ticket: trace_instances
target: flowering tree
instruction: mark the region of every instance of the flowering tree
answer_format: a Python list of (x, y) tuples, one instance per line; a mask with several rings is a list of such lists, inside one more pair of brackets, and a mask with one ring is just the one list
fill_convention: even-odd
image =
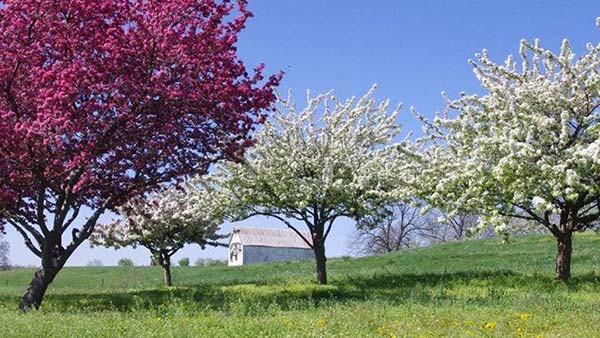
[[(239, 157), (251, 142), (248, 133), (260, 117), (258, 111), (271, 105), (274, 98), (272, 89), (280, 77), (271, 77), (263, 86), (260, 66), (251, 77), (236, 55), (236, 38), (250, 15), (245, 1), (185, 0), (167, 0), (163, 1), (5, 0), (0, 10), (0, 208), (0, 224), (10, 226), (22, 235), (28, 248), (41, 259), (41, 267), (36, 273), (20, 305), (23, 310), (39, 307), (48, 286), (78, 246), (90, 236), (99, 217), (105, 210), (113, 210), (131, 197), (153, 189), (163, 182), (172, 182), (183, 175), (204, 172), (211, 163), (219, 159)], [(77, 230), (73, 228), (80, 211), (88, 208), (92, 210)], [(229, 16), (235, 10), (237, 17)]]
[(225, 245), (217, 242), (226, 236), (216, 234), (222, 221), (222, 214), (219, 201), (209, 198), (209, 194), (203, 189), (196, 188), (193, 184), (187, 183), (184, 188), (172, 188), (152, 194), (144, 198), (139, 197), (131, 200), (118, 209), (124, 218), (105, 224), (98, 224), (95, 231), (91, 237), (91, 242), (96, 245), (118, 248), (129, 246), (135, 247), (142, 246), (149, 250), (154, 261), (163, 268), (165, 286), (172, 286), (171, 267), (171, 257), (187, 244), (197, 243), (203, 248), (207, 245)]
[(459, 99), (450, 101), (445, 115), (436, 117), (433, 121), (425, 121), (427, 136), (417, 144), (407, 144), (408, 152), (413, 154), (418, 161), (404, 163), (408, 173), (407, 178), (414, 177), (412, 184), (421, 197), (438, 206), (457, 211), (468, 210), (483, 213), (482, 224), (490, 222), (499, 230), (507, 230), (509, 218), (517, 218), (535, 221), (547, 228), (556, 237), (558, 248), (556, 267), (556, 279), (565, 280), (570, 277), (572, 234), (592, 227), (600, 218), (600, 129), (598, 108), (600, 104), (600, 45), (587, 44), (587, 54), (576, 59), (567, 40), (564, 40), (559, 54), (543, 49), (537, 39), (533, 44), (521, 40), (520, 65), (510, 55), (503, 65), (490, 60), (485, 50), (472, 62), (476, 76), (486, 92), (484, 96), (462, 94)]
[[(387, 191), (393, 179), (393, 158), (397, 153), (389, 147), (390, 140), (400, 132), (396, 120), (397, 112), (388, 113), (389, 100), (377, 104), (372, 90), (359, 99), (352, 98), (342, 102), (330, 93), (311, 97), (309, 92), (307, 108), (299, 112), (289, 98), (281, 101), (276, 111), (257, 134), (255, 146), (244, 161), (225, 163), (214, 179), (221, 188), (220, 193), (228, 192), (231, 206), (230, 217), (237, 220), (259, 215), (274, 217), (293, 230), (315, 251), (318, 283), (327, 284), (325, 242), (335, 221), (341, 217), (358, 217), (364, 214), (373, 199), (388, 198)], [(308, 229), (312, 238), (306, 238), (293, 221), (303, 222)]]

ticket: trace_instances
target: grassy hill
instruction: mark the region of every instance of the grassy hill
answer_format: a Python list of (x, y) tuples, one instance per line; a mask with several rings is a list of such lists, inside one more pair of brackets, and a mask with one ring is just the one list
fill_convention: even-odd
[(331, 259), (328, 263), (330, 286), (315, 285), (314, 262), (291, 262), (266, 264), (237, 268), (215, 267), (178, 267), (173, 270), (176, 288), (160, 287), (161, 269), (156, 267), (88, 267), (66, 268), (51, 287), (41, 311), (23, 315), (14, 310), (34, 271), (29, 269), (0, 272), (0, 335), (6, 337), (345, 337), (479, 337), (483, 336), (534, 337), (595, 337), (600, 331), (600, 235), (589, 233), (574, 237), (573, 279), (566, 284), (553, 281), (553, 273), (556, 245), (551, 236), (539, 235), (513, 238), (509, 244), (501, 244), (497, 238), (445, 244), (374, 257), (355, 259)]

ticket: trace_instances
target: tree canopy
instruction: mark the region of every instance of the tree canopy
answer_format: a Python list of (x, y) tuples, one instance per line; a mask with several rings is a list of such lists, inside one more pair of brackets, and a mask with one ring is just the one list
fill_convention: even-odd
[[(41, 259), (42, 265), (21, 305), (24, 310), (39, 306), (46, 288), (77, 247), (90, 236), (99, 217), (105, 210), (114, 210), (130, 198), (156, 189), (161, 183), (178, 181), (182, 176), (204, 173), (210, 164), (219, 159), (239, 158), (251, 143), (251, 129), (262, 119), (261, 110), (270, 107), (274, 99), (273, 87), (278, 84), (279, 75), (264, 80), (260, 64), (251, 75), (236, 53), (237, 36), (251, 15), (245, 1), (181, 0), (158, 1), (6, 0), (0, 8), (0, 208), (0, 228), (9, 225), (22, 235), (28, 248)], [(64, 234), (75, 224), (81, 209), (90, 208), (92, 213), (70, 237)]]
[(511, 222), (511, 217), (532, 220), (546, 227), (558, 239), (557, 279), (568, 279), (570, 274), (571, 234), (594, 226), (600, 216), (600, 126), (599, 121), (600, 91), (600, 45), (587, 44), (587, 53), (576, 58), (567, 40), (563, 42), (558, 54), (541, 47), (539, 40), (532, 43), (521, 40), (518, 61), (510, 55), (503, 64), (493, 63), (485, 49), (472, 63), (476, 77), (485, 91), (484, 95), (468, 94), (464, 93), (456, 100), (447, 99), (447, 110), (430, 121), (417, 113), (424, 123), (426, 136), (414, 143), (406, 142), (406, 152), (412, 155), (413, 161), (405, 162), (403, 178), (414, 194), (436, 206), (440, 206), (455, 212), (470, 211), (481, 214), (481, 225), (493, 224), (499, 232), (522, 223)]
[(144, 197), (135, 197), (119, 208), (121, 217), (105, 224), (98, 224), (94, 233), (91, 237), (91, 242), (96, 245), (118, 248), (129, 246), (135, 247), (142, 246), (149, 250), (155, 262), (162, 266), (165, 272), (164, 281), (166, 286), (170, 286), (172, 282), (170, 271), (171, 257), (187, 244), (198, 244), (203, 248), (207, 245), (222, 245), (217, 241), (225, 237), (217, 233), (222, 222), (223, 213), (222, 204), (219, 200), (213, 199), (207, 191), (194, 185), (195, 180), (186, 182), (183, 188), (178, 187), (163, 190)]
[[(390, 144), (400, 131), (397, 116), (398, 110), (389, 111), (390, 100), (379, 102), (373, 97), (374, 87), (362, 97), (340, 100), (330, 92), (313, 97), (308, 93), (306, 107), (299, 111), (290, 98), (279, 100), (276, 110), (257, 133), (255, 145), (243, 161), (224, 163), (213, 177), (221, 192), (228, 194), (230, 208), (229, 217), (236, 220), (258, 215), (274, 217), (293, 230), (315, 251), (319, 283), (326, 283), (325, 258), (325, 242), (335, 221), (341, 217), (359, 217), (367, 211), (373, 200), (388, 198), (396, 192), (392, 187), (395, 182), (395, 157), (399, 154)], [(295, 221), (299, 221), (310, 230), (312, 238), (306, 238), (299, 230)]]

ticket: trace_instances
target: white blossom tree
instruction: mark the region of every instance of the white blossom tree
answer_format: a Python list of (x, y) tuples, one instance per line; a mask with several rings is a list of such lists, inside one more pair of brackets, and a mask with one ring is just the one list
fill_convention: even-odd
[[(230, 216), (235, 221), (258, 215), (274, 217), (293, 230), (314, 250), (317, 268), (317, 279), (320, 284), (327, 284), (325, 243), (335, 221), (341, 217), (357, 218), (364, 214), (373, 200), (389, 198), (394, 194), (391, 186), (394, 181), (394, 159), (399, 153), (390, 147), (391, 139), (398, 135), (400, 128), (396, 122), (397, 110), (389, 112), (390, 100), (377, 103), (373, 95), (374, 87), (362, 97), (340, 101), (331, 92), (313, 97), (308, 93), (306, 108), (299, 112), (289, 96), (286, 100), (280, 99), (276, 110), (257, 133), (255, 146), (241, 163), (225, 163), (214, 176), (221, 192), (229, 192)], [(303, 224), (308, 228), (311, 238), (306, 238), (299, 229), (296, 222)]]
[(427, 136), (414, 143), (406, 143), (406, 152), (413, 155), (414, 161), (403, 162), (403, 178), (418, 196), (434, 205), (458, 212), (469, 211), (483, 214), (481, 225), (492, 223), (500, 232), (512, 227), (510, 219), (518, 218), (537, 222), (547, 228), (557, 239), (556, 280), (567, 280), (570, 276), (572, 241), (572, 233), (592, 228), (600, 216), (600, 131), (599, 116), (600, 96), (600, 45), (587, 44), (587, 53), (577, 58), (565, 39), (558, 55), (542, 47), (537, 38), (533, 44), (523, 40), (520, 45), (520, 57), (518, 61), (509, 56), (503, 64), (493, 63), (485, 49), (472, 63), (476, 76), (486, 93), (482, 96), (463, 94), (457, 100), (447, 100), (447, 110), (431, 121), (416, 113), (423, 120)]
[(217, 233), (222, 222), (221, 203), (209, 191), (209, 187), (198, 188), (197, 180), (184, 182), (183, 187), (174, 187), (157, 192), (145, 197), (135, 198), (119, 209), (122, 217), (107, 224), (100, 224), (92, 235), (91, 240), (92, 244), (118, 248), (129, 246), (135, 247), (140, 246), (147, 248), (151, 253), (153, 260), (163, 268), (165, 286), (172, 286), (171, 267), (171, 257), (187, 244), (198, 244), (204, 249), (206, 245), (219, 246), (226, 246), (218, 241), (226, 236)]

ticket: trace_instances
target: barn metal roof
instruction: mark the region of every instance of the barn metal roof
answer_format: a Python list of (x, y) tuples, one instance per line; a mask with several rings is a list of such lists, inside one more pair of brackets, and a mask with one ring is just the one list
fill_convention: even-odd
[[(290, 229), (259, 228), (257, 227), (241, 227), (233, 229), (234, 233), (238, 233), (242, 245), (257, 246), (278, 247), (301, 248), (311, 249), (310, 247), (297, 233)], [(305, 238), (312, 243), (312, 239), (309, 232), (301, 232)]]

